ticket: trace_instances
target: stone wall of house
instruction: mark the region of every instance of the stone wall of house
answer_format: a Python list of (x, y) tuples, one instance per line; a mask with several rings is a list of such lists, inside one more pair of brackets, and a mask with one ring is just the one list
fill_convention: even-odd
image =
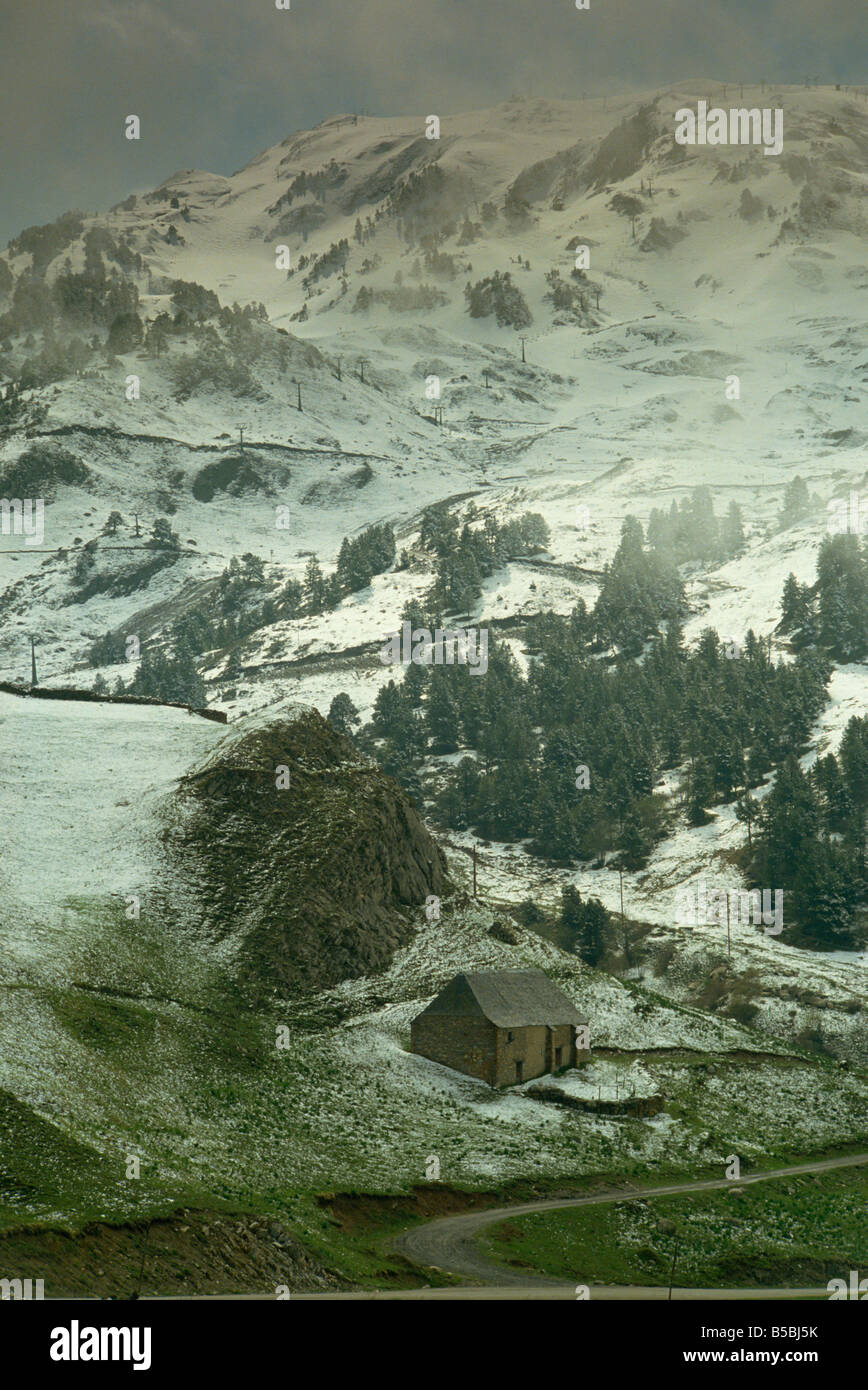
[(483, 1017), (462, 1017), (433, 1013), (423, 1013), (411, 1022), (411, 1051), (493, 1085), (498, 1084), (495, 1079), (495, 1027)]
[[(573, 1025), (565, 1024), (551, 1029), (545, 1025), (518, 1027), (513, 1029), (497, 1028), (482, 1017), (464, 1017), (426, 1012), (411, 1022), (411, 1051), (497, 1087), (516, 1085), (586, 1059), (589, 1053), (576, 1051)], [(518, 1061), (522, 1063), (520, 1077), (515, 1067)]]
[[(548, 1073), (562, 1066), (575, 1066), (576, 1056), (573, 1025), (566, 1024), (550, 1029), (546, 1024), (512, 1029), (497, 1029), (496, 1086), (514, 1085)], [(515, 1065), (519, 1060), (522, 1064), (520, 1078)]]

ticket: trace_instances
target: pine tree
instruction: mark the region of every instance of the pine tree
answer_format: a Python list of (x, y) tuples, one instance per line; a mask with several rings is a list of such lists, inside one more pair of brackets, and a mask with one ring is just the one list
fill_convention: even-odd
[(317, 615), (323, 612), (325, 606), (326, 588), (325, 580), (318, 559), (314, 556), (308, 560), (305, 570), (303, 590), (305, 609), (309, 615)]
[(759, 820), (760, 842), (760, 875), (764, 886), (786, 887), (792, 882), (796, 867), (817, 836), (818, 824), (817, 807), (807, 779), (795, 755), (790, 754), (780, 768), (772, 788), (762, 803)]
[(355, 728), (360, 722), (360, 716), (357, 708), (346, 692), (341, 692), (332, 699), (327, 716), (329, 722), (341, 733), (348, 737), (352, 737)]
[(781, 609), (782, 615), (777, 630), (783, 634), (798, 632), (804, 625), (807, 610), (808, 596), (808, 590), (799, 584), (792, 571), (785, 580), (781, 601)]
[(350, 579), (350, 555), (351, 555), (349, 538), (343, 537), (338, 554), (336, 566), (336, 573), (340, 579), (345, 592), (351, 592)]
[(422, 704), (428, 682), (428, 667), (418, 663), (411, 663), (406, 667), (402, 687), (402, 693), (410, 708), (417, 708)]
[(159, 320), (165, 316), (160, 316), (160, 318), (151, 322), (146, 329), (144, 343), (146, 351), (155, 358), (158, 359), (167, 351), (169, 342), (167, 328), (165, 324)]
[(749, 850), (752, 850), (752, 828), (758, 818), (759, 804), (750, 794), (748, 790), (736, 804), (736, 815), (739, 822), (746, 825), (747, 829)]
[(571, 885), (565, 885), (562, 890), (559, 918), (560, 927), (572, 944), (573, 950), (587, 964), (596, 967), (604, 954), (605, 944), (605, 934), (608, 923), (608, 914), (596, 898), (583, 903), (579, 891)]
[(636, 870), (644, 866), (650, 847), (648, 836), (639, 816), (635, 811), (631, 811), (626, 817), (617, 842), (619, 852), (618, 861), (620, 866), (630, 871)]
[(373, 731), (378, 737), (391, 738), (402, 726), (405, 710), (400, 688), (394, 680), (389, 680), (378, 692), (374, 704), (371, 723)]
[(443, 667), (432, 667), (429, 691), (425, 709), (426, 724), (432, 741), (432, 751), (436, 753), (450, 753), (457, 750), (459, 739), (459, 719), (456, 703), (453, 697), (449, 675)]
[(238, 680), (243, 675), (243, 670), (239, 651), (235, 647), (230, 653), (222, 675), (224, 679), (230, 681)]
[(532, 845), (533, 852), (557, 863), (568, 864), (574, 861), (576, 854), (576, 834), (571, 809), (563, 794), (550, 784), (541, 787), (536, 796), (532, 814), (532, 827), (534, 834)]
[(853, 533), (826, 537), (821, 544), (817, 562), (817, 580), (820, 639), (834, 659), (844, 662), (858, 661), (868, 653), (868, 553), (860, 552), (858, 539)]
[(692, 826), (697, 827), (708, 823), (711, 818), (706, 809), (714, 800), (714, 787), (711, 769), (706, 759), (698, 757), (694, 763), (690, 783), (687, 811), (687, 822)]
[(579, 890), (572, 885), (568, 884), (562, 887), (559, 920), (561, 926), (572, 938), (577, 933), (581, 924), (583, 912), (583, 903)]
[(172, 530), (170, 523), (166, 517), (157, 517), (154, 521), (151, 534), (147, 544), (154, 548), (177, 548), (180, 544), (178, 534)]
[(591, 898), (584, 904), (581, 924), (578, 933), (577, 952), (586, 963), (592, 966), (597, 965), (602, 958), (605, 950), (605, 939), (610, 923), (610, 915), (599, 899)]
[(779, 524), (784, 528), (802, 519), (808, 512), (810, 508), (810, 498), (807, 484), (800, 476), (796, 476), (786, 487)]

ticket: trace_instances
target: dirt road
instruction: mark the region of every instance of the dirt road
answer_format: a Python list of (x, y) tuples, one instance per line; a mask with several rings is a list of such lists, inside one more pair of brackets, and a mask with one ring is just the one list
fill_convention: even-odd
[[(582, 1197), (544, 1200), (441, 1218), (406, 1232), (395, 1241), (395, 1249), (417, 1265), (463, 1276), (498, 1286), (502, 1296), (509, 1297), (508, 1287), (540, 1290), (539, 1296), (567, 1296), (556, 1292), (570, 1289), (574, 1298), (575, 1285), (587, 1282), (579, 1269), (570, 1285), (510, 1268), (487, 1259), (475, 1240), (480, 1231), (501, 1221), (539, 1212), (735, 1187), (742, 1188), (755, 1183), (867, 1164), (868, 1154), (821, 1160), (745, 1175), (737, 1181), (724, 1178), (672, 1184), (650, 1188), (622, 1187)], [(825, 1296), (825, 1290), (740, 1290), (678, 1290), (677, 1297), (747, 1298)], [(622, 1289), (617, 1292), (612, 1287), (609, 1297), (666, 1297), (666, 1289)], [(606, 1297), (606, 1291), (601, 1287), (592, 1291), (592, 1296)]]

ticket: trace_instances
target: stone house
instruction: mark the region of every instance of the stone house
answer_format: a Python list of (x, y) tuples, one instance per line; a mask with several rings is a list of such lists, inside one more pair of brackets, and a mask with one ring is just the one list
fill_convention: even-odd
[(576, 1029), (588, 1023), (572, 1003), (540, 970), (492, 971), (458, 974), (411, 1023), (411, 1051), (417, 1054), (484, 1081), (494, 1087), (516, 1085), (588, 1057), (587, 1050), (577, 1051)]

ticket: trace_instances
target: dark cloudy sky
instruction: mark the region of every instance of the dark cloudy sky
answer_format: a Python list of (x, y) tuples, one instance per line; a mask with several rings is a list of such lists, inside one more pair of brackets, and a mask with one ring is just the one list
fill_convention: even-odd
[[(657, 87), (692, 78), (801, 82), (807, 73), (824, 83), (868, 81), (868, 7), (863, 0), (590, 0), (590, 11), (577, 11), (573, 0), (291, 0), (291, 11), (278, 11), (273, 0), (0, 0), (0, 246), (25, 225), (51, 220), (66, 209), (102, 210), (131, 192), (151, 187), (182, 167), (230, 173), (262, 149), (339, 111), (366, 110), (372, 114), (447, 113), (498, 103), (516, 93), (558, 97)], [(123, 136), (123, 118), (131, 112), (142, 118), (142, 141), (129, 143)]]

